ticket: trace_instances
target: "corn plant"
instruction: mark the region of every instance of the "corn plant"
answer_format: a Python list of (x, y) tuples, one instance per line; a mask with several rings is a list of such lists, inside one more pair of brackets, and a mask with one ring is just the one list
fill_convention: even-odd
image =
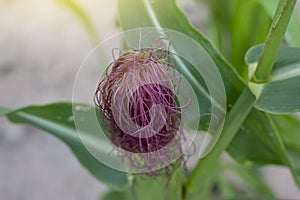
[[(13, 123), (24, 123), (41, 129), (57, 137), (70, 147), (80, 163), (97, 179), (109, 187), (110, 191), (103, 196), (102, 200), (127, 199), (139, 200), (162, 199), (179, 200), (214, 199), (277, 199), (261, 174), (260, 167), (273, 164), (289, 167), (296, 185), (300, 188), (300, 119), (294, 114), (300, 111), (300, 23), (294, 11), (296, 0), (265, 1), (261, 0), (203, 0), (210, 12), (210, 16), (207, 22), (207, 35), (205, 36), (193, 26), (174, 0), (118, 0), (118, 23), (125, 48), (110, 64), (94, 88), (90, 88), (91, 96), (87, 97), (95, 102), (88, 105), (81, 102), (57, 102), (46, 105), (34, 105), (14, 110), (0, 106), (0, 115), (5, 117)], [(202, 131), (212, 136), (213, 140), (209, 148), (193, 166), (187, 166), (190, 155), (186, 155), (184, 145), (187, 140), (185, 133), (191, 131), (199, 135)], [(183, 85), (179, 76), (184, 78), (195, 95), (191, 97), (198, 103), (192, 109), (199, 109), (198, 118), (205, 115), (209, 117), (197, 122), (192, 129), (187, 125), (182, 116), (191, 111), (181, 101)], [(85, 25), (93, 43), (98, 43), (99, 37), (96, 30), (88, 16), (73, 0), (60, 1), (73, 11)], [(215, 70), (222, 83), (220, 86), (215, 78), (212, 85), (207, 85), (208, 75)], [(241, 179), (241, 186), (236, 185), (224, 175), (230, 171)], [(226, 151), (234, 161), (225, 162), (218, 158)], [(104, 148), (107, 144), (113, 146), (114, 157)], [(150, 43), (144, 38), (153, 32), (155, 36)], [(147, 128), (152, 122), (161, 128), (157, 130)], [(216, 99), (212, 91), (214, 88), (222, 99)], [(218, 128), (211, 128), (210, 123), (216, 123)], [(206, 65), (198, 71), (197, 65)], [(141, 32), (146, 30), (144, 37), (140, 37)], [(114, 167), (110, 166), (109, 162), (115, 162)], [(179, 42), (177, 36), (185, 39)], [(95, 129), (94, 122), (100, 127)], [(192, 146), (200, 143), (192, 142)], [(96, 79), (102, 75), (97, 74)]]

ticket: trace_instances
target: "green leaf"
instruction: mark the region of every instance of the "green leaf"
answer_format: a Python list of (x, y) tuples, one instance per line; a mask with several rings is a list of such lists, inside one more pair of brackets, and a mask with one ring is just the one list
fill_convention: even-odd
[[(242, 81), (235, 69), (227, 62), (224, 58), (213, 46), (210, 42), (191, 25), (186, 17), (180, 9), (176, 5), (175, 0), (163, 0), (165, 1), (157, 0), (118, 0), (118, 10), (120, 24), (123, 30), (127, 30), (142, 27), (149, 27), (166, 28), (174, 30), (182, 33), (190, 37), (199, 43), (207, 52), (211, 57), (217, 66), (222, 76), (226, 90), (227, 94), (227, 101), (229, 108), (233, 104), (241, 92), (245, 85)], [(190, 47), (184, 46), (185, 49)]]
[(296, 172), (299, 177), (300, 177), (300, 127), (300, 119), (293, 116), (286, 116), (272, 115), (271, 117), (277, 129), (283, 140), (287, 150), (291, 162), (294, 166)]
[(276, 125), (277, 129), (281, 135), (283, 139), (285, 144), (287, 144), (287, 146), (291, 148), (295, 148), (300, 150), (300, 119), (294, 116), (284, 115), (272, 115), (272, 119)]
[(299, 126), (299, 123), (296, 127), (295, 121), (293, 124), (289, 124), (285, 123), (285, 131), (282, 131), (282, 126), (278, 126), (276, 121), (274, 121), (274, 116), (261, 112), (262, 111), (253, 110), (248, 117), (237, 135), (228, 149), (228, 151), (232, 156), (234, 158), (240, 162), (246, 165), (254, 166), (258, 166), (268, 164), (277, 164), (284, 165), (290, 168), (294, 176), (295, 180), (300, 188), (300, 182), (299, 159), (300, 151), (295, 152), (295, 149), (291, 149), (290, 144), (287, 143), (284, 135), (283, 137), (284, 132)]
[[(82, 143), (75, 127), (72, 111), (72, 103), (57, 103), (53, 104), (39, 106), (32, 106), (26, 107), (16, 110), (10, 111), (7, 115), (8, 119), (12, 122), (17, 123), (23, 123), (31, 125), (48, 132), (62, 140), (62, 141), (68, 145), (80, 162), (89, 172), (99, 180), (103, 182), (111, 187), (115, 189), (119, 189), (123, 188), (128, 185), (128, 182), (126, 174), (119, 171), (113, 169), (105, 165), (95, 158), (86, 148)], [(80, 137), (90, 137), (92, 134), (82, 131), (85, 135)], [(101, 153), (101, 148), (105, 148), (105, 145), (100, 144), (94, 148), (99, 148)], [(94, 107), (81, 104), (75, 104), (75, 106), (83, 106), (89, 108), (93, 108)], [(84, 112), (90, 112), (93, 110), (91, 109), (88, 111), (81, 111)], [(87, 119), (81, 119), (84, 120), (89, 120)]]
[(300, 112), (300, 76), (297, 77), (295, 77), (279, 81), (267, 83), (262, 86), (261, 85), (253, 85), (252, 87), (258, 88), (257, 87), (261, 88), (262, 87), (261, 92), (255, 106), (257, 108), (264, 111), (277, 114), (282, 114), (296, 112)]
[[(274, 64), (273, 70), (272, 70), (269, 81), (266, 83), (261, 83), (261, 84), (250, 82), (249, 86), (254, 95), (256, 96), (257, 100), (255, 107), (266, 112), (280, 114), (296, 112), (300, 111), (300, 49), (296, 48), (282, 47), (281, 48)], [(252, 48), (247, 52), (246, 57), (246, 61), (249, 65), (250, 71), (253, 72), (257, 63), (257, 60), (261, 52), (262, 46), (263, 45), (259, 45)]]
[[(286, 165), (290, 168), (292, 173), (294, 177), (294, 179), (299, 188), (300, 188), (300, 163), (299, 159), (300, 153), (299, 145), (295, 146), (292, 145), (292, 143), (287, 142), (287, 138), (282, 140), (286, 143), (284, 148), (286, 157)], [(290, 136), (289, 140), (294, 139), (299, 139), (299, 130), (300, 124), (299, 120), (296, 120), (292, 118), (286, 118), (286, 119), (278, 117), (282, 122), (280, 123), (275, 123), (276, 117), (277, 116), (270, 116), (269, 119), (271, 121), (271, 125), (273, 126), (274, 131), (276, 131), (281, 138), (285, 138), (287, 136), (284, 136), (285, 132), (288, 131), (294, 131), (297, 127), (298, 131), (297, 132), (293, 132), (293, 136), (297, 135), (297, 137), (291, 137)], [(290, 125), (284, 128), (282, 128), (277, 124), (285, 125)]]
[(252, 110), (240, 129), (238, 133), (233, 140), (231, 144), (227, 150), (234, 159), (242, 163), (247, 166), (273, 164), (284, 164), (283, 159), (280, 155), (278, 147), (279, 143), (278, 139), (270, 127), (268, 119), (266, 118), (266, 114), (256, 110)]

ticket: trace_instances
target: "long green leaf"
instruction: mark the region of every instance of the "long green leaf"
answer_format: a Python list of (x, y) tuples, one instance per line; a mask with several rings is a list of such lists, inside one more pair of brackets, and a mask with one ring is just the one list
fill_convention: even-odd
[(277, 129), (281, 135), (285, 144), (290, 148), (298, 149), (300, 150), (300, 119), (294, 116), (284, 115), (272, 115), (272, 119), (276, 125)]
[[(299, 187), (300, 187), (300, 164), (299, 166), (300, 153), (299, 148), (295, 144), (288, 143), (284, 135), (287, 131), (294, 130), (300, 127), (300, 122), (290, 121), (285, 120), (280, 116), (270, 116), (270, 115), (257, 110), (253, 110), (248, 118), (243, 125), (238, 134), (234, 139), (231, 146), (228, 148), (228, 152), (236, 159), (246, 165), (257, 166), (268, 164), (277, 164), (284, 165), (290, 168)], [(279, 119), (282, 120), (280, 127), (278, 124)], [(294, 131), (291, 135), (297, 135)]]
[[(281, 47), (281, 48), (274, 64), (274, 67), (271, 73), (269, 81), (266, 83), (259, 84), (250, 82), (249, 86), (254, 95), (256, 96), (257, 100), (255, 107), (259, 109), (267, 112), (280, 114), (285, 113), (289, 113), (296, 112), (300, 111), (300, 49), (298, 48)], [(261, 52), (262, 47), (263, 46), (259, 45), (252, 48), (247, 52), (246, 57), (246, 61), (249, 65), (250, 68), (254, 68), (257, 63), (257, 60)]]
[(279, 144), (278, 140), (272, 129), (268, 125), (268, 120), (265, 114), (259, 111), (253, 110), (249, 115), (236, 136), (233, 140), (231, 145), (227, 150), (233, 158), (247, 166), (271, 164), (284, 164), (284, 159), (280, 154), (278, 146)]
[(272, 115), (271, 117), (277, 129), (283, 140), (287, 150), (288, 156), (289, 154), (290, 162), (293, 164), (298, 177), (300, 177), (300, 125), (300, 119), (293, 116), (284, 116)]
[[(23, 108), (16, 110), (11, 110), (7, 115), (8, 119), (12, 122), (17, 123), (23, 123), (31, 125), (48, 132), (62, 140), (62, 141), (68, 145), (80, 162), (87, 170), (99, 180), (103, 182), (111, 187), (115, 189), (120, 189), (126, 187), (128, 184), (128, 182), (126, 174), (119, 171), (113, 169), (105, 165), (96, 159), (85, 147), (82, 143), (76, 130), (72, 113), (72, 103), (57, 103), (53, 104), (39, 106), (31, 106)], [(97, 144), (96, 142), (97, 148), (106, 148), (102, 143)], [(90, 133), (86, 133), (83, 137), (90, 137)], [(82, 106), (86, 107), (88, 105), (77, 104), (77, 106)], [(92, 110), (88, 111), (81, 111), (84, 112), (91, 112)], [(93, 142), (93, 139), (89, 140)], [(84, 120), (89, 120), (87, 119), (81, 119)], [(90, 108), (92, 106), (88, 106)]]
[[(211, 43), (190, 24), (188, 20), (182, 12), (176, 5), (174, 0), (167, 0), (163, 1), (157, 0), (119, 0), (118, 4), (119, 10), (119, 18), (120, 24), (123, 30), (127, 30), (135, 28), (144, 27), (151, 27), (166, 28), (174, 30), (182, 33), (190, 37), (199, 43), (207, 52), (211, 57), (217, 66), (222, 76), (228, 97), (227, 101), (229, 108), (233, 104), (241, 92), (245, 85), (242, 81), (235, 69), (229, 64), (219, 52), (215, 49)], [(136, 9), (131, 9), (134, 7)]]

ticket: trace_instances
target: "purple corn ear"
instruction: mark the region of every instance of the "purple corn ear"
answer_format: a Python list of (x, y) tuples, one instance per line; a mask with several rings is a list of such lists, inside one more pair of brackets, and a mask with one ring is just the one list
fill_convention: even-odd
[(166, 161), (175, 160), (182, 154), (181, 144), (183, 137), (181, 126), (181, 117), (182, 109), (178, 102), (177, 96), (175, 91), (178, 87), (179, 79), (174, 72), (174, 67), (167, 62), (167, 53), (163, 51), (156, 51), (153, 49), (147, 49), (143, 51), (133, 50), (122, 55), (112, 64), (111, 72), (106, 74), (103, 80), (98, 85), (95, 95), (95, 104), (99, 109), (103, 116), (104, 123), (110, 134), (110, 140), (118, 149), (122, 149), (119, 154), (124, 159), (129, 160), (132, 166), (144, 170), (152, 171), (163, 166)]

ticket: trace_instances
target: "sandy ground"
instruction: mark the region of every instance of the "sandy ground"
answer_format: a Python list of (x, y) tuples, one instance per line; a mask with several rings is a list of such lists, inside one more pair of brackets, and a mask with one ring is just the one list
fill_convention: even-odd
[[(41, 104), (50, 102), (71, 100), (72, 90), (75, 75), (79, 66), (92, 47), (90, 40), (85, 30), (72, 13), (64, 9), (52, 0), (0, 0), (0, 105), (16, 108), (30, 104)], [(17, 126), (9, 124), (4, 118), (0, 118), (0, 200), (80, 200), (84, 199), (91, 200), (97, 199), (106, 189), (104, 185), (98, 182), (86, 171), (80, 165), (67, 147), (57, 139), (34, 128), (26, 126)], [(80, 0), (80, 2), (91, 15), (102, 38), (104, 39), (118, 32), (115, 26), (116, 0), (102, 0), (98, 1), (92, 0)], [(299, 192), (295, 187), (289, 173), (286, 169), (274, 167), (267, 170), (267, 176), (280, 197), (287, 198), (295, 198), (300, 196)]]

